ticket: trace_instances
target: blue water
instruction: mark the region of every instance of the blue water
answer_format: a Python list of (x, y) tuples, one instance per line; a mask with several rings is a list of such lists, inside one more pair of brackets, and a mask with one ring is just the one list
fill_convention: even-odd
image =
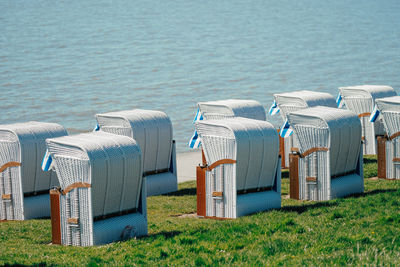
[(186, 144), (193, 131), (192, 121), (198, 101), (232, 98), (256, 99), (267, 108), (272, 103), (272, 93), (304, 89), (324, 91), (337, 95), (337, 87), (358, 84), (387, 84), (398, 90), (400, 85), (400, 0), (336, 0), (332, 1), (308, 0), (263, 0), (245, 1), (234, 0), (200, 1), (186, 0), (108, 1), (104, 0), (88, 1), (39, 1), (1, 0), (0, 5), (0, 123), (6, 123), (31, 120), (48, 121), (61, 123), (72, 133), (92, 130), (95, 124), (94, 113), (137, 108), (164, 110), (172, 119), (179, 151), (187, 150)]

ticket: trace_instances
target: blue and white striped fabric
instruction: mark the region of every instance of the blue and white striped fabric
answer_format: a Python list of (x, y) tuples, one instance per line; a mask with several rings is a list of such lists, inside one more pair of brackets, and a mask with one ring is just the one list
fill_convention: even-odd
[(51, 169), (52, 163), (52, 158), (48, 150), (46, 150), (46, 152), (42, 161), (41, 167), (43, 171), (49, 171), (50, 167)]
[(203, 117), (199, 109), (199, 107), (196, 113), (195, 117), (193, 121), (193, 124), (197, 121), (203, 120)]
[(342, 105), (342, 97), (340, 93), (339, 93), (336, 99), (337, 106), (339, 109)]
[(99, 124), (96, 124), (96, 125), (93, 130), (93, 132), (101, 130), (100, 129), (100, 128)]
[[(201, 140), (199, 136), (198, 135), (197, 131), (194, 131), (194, 133), (189, 142), (189, 147), (194, 149), (200, 147), (201, 143)], [(203, 120), (203, 117), (199, 109), (199, 107), (197, 111), (197, 112), (193, 121), (193, 124), (197, 121)]]
[(379, 109), (378, 111), (376, 104), (374, 108), (374, 109), (370, 116), (370, 122), (375, 122), (378, 117), (380, 113)]
[(275, 99), (269, 110), (269, 114), (272, 115), (278, 114), (280, 111), (279, 107), (278, 107), (276, 102)]
[(292, 135), (293, 134), (293, 130), (290, 127), (290, 125), (287, 119), (286, 119), (285, 123), (282, 126), (280, 130), (280, 135), (282, 138), (286, 138)]

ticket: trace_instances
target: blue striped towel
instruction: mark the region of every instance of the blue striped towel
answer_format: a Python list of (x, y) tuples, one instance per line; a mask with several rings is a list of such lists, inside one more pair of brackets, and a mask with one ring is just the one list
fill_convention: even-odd
[(50, 153), (47, 149), (43, 159), (42, 162), (41, 167), (43, 171), (49, 171), (50, 168), (51, 170), (52, 164), (52, 158)]
[(93, 132), (101, 130), (100, 129), (100, 128), (99, 124), (96, 124), (96, 125), (93, 130)]
[(293, 134), (293, 130), (290, 127), (290, 125), (287, 119), (286, 119), (285, 123), (282, 126), (280, 130), (280, 135), (282, 138), (286, 138), (292, 135)]
[(339, 109), (342, 105), (342, 97), (340, 93), (339, 93), (336, 99), (337, 106)]
[[(193, 135), (188, 143), (189, 147), (194, 149), (200, 147), (201, 143), (201, 140), (199, 136), (198, 135), (197, 131), (195, 130)], [(203, 117), (199, 109), (199, 107), (197, 111), (197, 112), (193, 121), (193, 124), (197, 121), (203, 120)]]
[(274, 100), (272, 105), (271, 106), (269, 110), (269, 114), (272, 115), (278, 114), (280, 111), (279, 107), (277, 105), (276, 100)]
[(370, 122), (375, 122), (378, 117), (379, 117), (380, 111), (378, 110), (376, 105), (375, 105), (374, 109), (370, 116)]

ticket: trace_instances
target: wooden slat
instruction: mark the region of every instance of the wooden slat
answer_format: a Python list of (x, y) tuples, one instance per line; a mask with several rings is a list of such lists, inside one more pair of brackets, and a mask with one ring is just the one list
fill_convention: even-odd
[(90, 188), (91, 186), (92, 185), (88, 183), (76, 182), (78, 183), (74, 183), (65, 188), (62, 192), (63, 195), (65, 195), (72, 190), (76, 188)]
[(377, 160), (378, 168), (377, 166), (378, 172), (378, 178), (383, 178), (383, 179), (387, 178), (386, 175), (386, 144), (387, 138), (382, 136), (378, 136), (377, 139), (377, 152), (378, 156)]
[(291, 147), (291, 152), (299, 152), (300, 151), (299, 148), (293, 147)]
[(299, 155), (297, 154), (291, 154), (293, 153), (289, 154), (289, 169), (290, 189), (290, 198), (295, 199), (299, 199)]
[(212, 196), (215, 197), (223, 197), (223, 192), (219, 191), (214, 191), (213, 193), (212, 191)]
[(325, 147), (314, 147), (310, 149), (309, 149), (300, 155), (300, 157), (304, 158), (305, 157), (315, 152), (320, 151), (329, 151), (329, 149)]
[(219, 160), (215, 162), (210, 166), (207, 167), (207, 170), (210, 171), (220, 165), (225, 164), (232, 164), (236, 163), (236, 160), (228, 159), (221, 159), (223, 160)]
[(397, 132), (395, 133), (388, 138), (391, 140), (392, 140), (397, 137), (400, 136), (400, 132)]
[(400, 158), (393, 158), (393, 162), (400, 162)]
[(79, 218), (68, 218), (67, 221), (68, 224), (78, 224), (79, 222)]
[(61, 194), (59, 190), (55, 190), (54, 189), (50, 190), (50, 200), (51, 216), (52, 236), (52, 244), (62, 245), (61, 244), (61, 229), (60, 208), (60, 196)]
[(205, 177), (206, 173), (205, 172), (205, 168), (203, 168), (197, 165), (196, 170), (196, 174), (197, 186), (196, 190), (197, 196), (197, 215), (200, 216), (206, 216), (206, 194)]
[(8, 162), (1, 166), (0, 169), (0, 173), (4, 171), (8, 168), (12, 167), (16, 167), (21, 166), (21, 163), (12, 161), (10, 162)]
[(1, 198), (4, 200), (10, 200), (11, 198), (11, 194), (3, 194)]
[(368, 113), (363, 113), (358, 115), (359, 118), (364, 117), (370, 116), (372, 114), (370, 113), (366, 112)]
[(317, 182), (317, 178), (315, 177), (306, 177), (306, 181), (309, 182)]

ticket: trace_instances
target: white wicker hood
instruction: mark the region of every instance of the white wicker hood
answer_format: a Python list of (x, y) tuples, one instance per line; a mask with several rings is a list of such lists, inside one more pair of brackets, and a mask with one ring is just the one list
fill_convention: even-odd
[(298, 110), (310, 107), (319, 106), (325, 106), (329, 107), (336, 108), (336, 103), (334, 97), (328, 93), (311, 91), (305, 90), (297, 91), (285, 93), (278, 94), (274, 94), (274, 98), (278, 106), (281, 111), (281, 117), (285, 120), (288, 113)]
[(204, 151), (208, 166), (222, 159), (229, 159), (236, 160), (236, 190), (244, 190), (272, 186), (278, 166), (279, 142), (278, 134), (275, 128), (268, 122), (243, 118), (234, 118), (223, 120), (210, 120), (200, 121), (195, 124), (196, 129), (202, 139)]
[(241, 117), (259, 120), (266, 120), (266, 116), (264, 108), (259, 102), (252, 100), (227, 99), (229, 100), (224, 100), (204, 102), (199, 102), (198, 106), (202, 115), (203, 115), (205, 119), (218, 119), (234, 117)]
[(97, 114), (96, 117), (101, 130), (108, 132), (125, 135), (135, 139), (138, 143), (143, 154), (144, 172), (158, 171), (168, 169), (170, 166), (172, 147), (173, 132), (171, 120), (164, 112), (151, 110), (133, 109), (135, 110), (130, 110), (106, 113), (102, 114)]
[(391, 136), (396, 133), (400, 131), (400, 96), (394, 96), (392, 97), (382, 98), (376, 100), (376, 104), (377, 108), (381, 113), (382, 118), (384, 123), (385, 129), (387, 132), (388, 136)]
[(300, 147), (300, 151), (303, 153), (308, 150), (315, 147), (324, 147), (329, 149), (330, 157), (330, 161), (331, 175), (337, 175), (352, 171), (356, 168), (359, 157), (359, 153), (361, 148), (361, 124), (359, 119), (355, 113), (351, 111), (325, 107), (314, 107), (293, 112), (288, 115), (288, 121), (296, 134)]
[(63, 126), (55, 123), (49, 123), (32, 121), (30, 122), (4, 125), (0, 125), (0, 145), (3, 151), (0, 155), (0, 166), (10, 161), (21, 162), (21, 180), (23, 193), (30, 192), (35, 192), (49, 189), (51, 182), (51, 172), (43, 172), (40, 167), (46, 150), (45, 142), (46, 138), (52, 138), (67, 135), (67, 133)]
[(76, 183), (84, 183), (90, 185), (92, 200), (93, 216), (99, 216), (136, 208), (138, 207), (140, 193), (142, 180), (142, 170), (141, 153), (140, 148), (133, 139), (125, 136), (106, 133), (104, 132), (95, 132), (50, 139), (46, 140), (48, 148), (55, 163), (55, 167), (62, 191)]

